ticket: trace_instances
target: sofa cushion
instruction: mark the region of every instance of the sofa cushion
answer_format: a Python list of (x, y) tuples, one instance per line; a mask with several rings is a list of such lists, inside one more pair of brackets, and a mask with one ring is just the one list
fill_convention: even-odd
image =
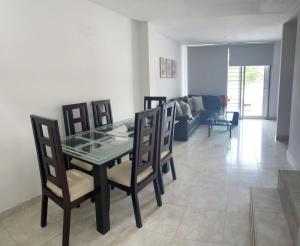
[(180, 105), (182, 112), (182, 116), (187, 116), (190, 117), (188, 118), (193, 117), (191, 111), (189, 104), (182, 101), (181, 100)]
[(201, 114), (201, 112), (197, 111), (193, 111), (195, 112), (192, 112), (193, 117), (196, 118), (200, 116)]
[(178, 101), (176, 99), (175, 103), (176, 109), (176, 117), (182, 117), (183, 115), (183, 113), (180, 105)]
[(194, 111), (193, 99), (191, 98), (187, 98), (187, 102), (189, 105), (192, 112)]
[(196, 111), (201, 111), (205, 110), (205, 108), (203, 104), (203, 101), (202, 96), (194, 96), (196, 97), (192, 97), (193, 104), (195, 112)]
[(212, 110), (216, 111), (221, 110), (221, 108), (223, 104), (223, 102), (221, 102), (221, 100), (219, 96), (203, 96), (203, 103), (206, 110)]

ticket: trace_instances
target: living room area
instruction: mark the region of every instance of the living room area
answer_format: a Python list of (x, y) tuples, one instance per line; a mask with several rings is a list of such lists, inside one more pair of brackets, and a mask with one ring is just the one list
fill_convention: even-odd
[[(164, 245), (186, 246), (300, 246), (300, 160), (299, 145), (300, 133), (298, 125), (300, 118), (300, 2), (296, 0), (249, 1), (235, 0), (221, 1), (187, 0), (164, 1), (116, 0), (0, 0), (1, 66), (1, 94), (2, 136), (0, 175), (0, 246), (55, 246), (59, 245), (106, 246)], [(52, 177), (62, 176), (61, 182)], [(49, 134), (43, 134), (45, 125)]]

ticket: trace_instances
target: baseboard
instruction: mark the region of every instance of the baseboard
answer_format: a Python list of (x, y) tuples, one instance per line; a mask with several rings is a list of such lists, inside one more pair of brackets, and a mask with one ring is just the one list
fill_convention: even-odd
[(287, 150), (287, 159), (290, 164), (296, 169), (298, 170), (300, 167), (299, 163), (298, 163), (290, 152), (291, 151)]
[(275, 121), (278, 119), (275, 117), (267, 117), (266, 119), (268, 120)]

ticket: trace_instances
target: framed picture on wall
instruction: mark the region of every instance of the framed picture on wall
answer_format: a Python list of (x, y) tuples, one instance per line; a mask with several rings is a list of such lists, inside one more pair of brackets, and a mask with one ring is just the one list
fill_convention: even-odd
[(176, 69), (177, 71), (176, 65), (176, 61), (174, 60), (172, 60), (172, 71), (171, 76), (172, 78), (176, 78)]
[(167, 76), (167, 62), (166, 60), (168, 59), (160, 57), (160, 78), (166, 78)]
[(167, 59), (167, 78), (171, 78), (172, 76), (172, 60), (168, 59)]

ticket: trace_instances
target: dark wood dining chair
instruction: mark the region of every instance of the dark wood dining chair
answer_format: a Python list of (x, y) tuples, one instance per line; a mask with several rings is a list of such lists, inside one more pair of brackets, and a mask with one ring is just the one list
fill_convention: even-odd
[[(95, 128), (107, 125), (113, 123), (113, 120), (111, 106), (109, 98), (104, 100), (93, 101), (92, 103), (92, 106), (94, 121)], [(118, 164), (122, 163), (121, 162), (121, 157), (119, 157), (116, 159)]]
[(144, 110), (146, 110), (161, 106), (161, 105), (167, 101), (167, 98), (165, 97), (159, 97), (149, 96), (145, 96), (144, 99)]
[(52, 200), (64, 210), (63, 221), (63, 229), (62, 246), (69, 246), (70, 225), (71, 215), (71, 209), (79, 205), (84, 201), (92, 197), (94, 189), (94, 184), (92, 176), (75, 169), (66, 170), (61, 146), (61, 142), (59, 132), (57, 120), (48, 119), (33, 115), (30, 115), (33, 131), (39, 166), (42, 190), (41, 222), (41, 227), (45, 227), (47, 223), (48, 197)]
[[(75, 104), (65, 105), (62, 106), (65, 128), (66, 136), (72, 135), (82, 131), (85, 131), (90, 130), (89, 118), (88, 114), (87, 103), (79, 103)], [(93, 170), (93, 166), (90, 164), (82, 161), (75, 158), (71, 158), (70, 160), (70, 164), (74, 167), (75, 167), (82, 171), (86, 172), (90, 174)]]
[(157, 203), (158, 207), (162, 205), (161, 197), (157, 176), (158, 161), (159, 139), (160, 115), (160, 108), (154, 108), (156, 109), (149, 110), (135, 114), (134, 144), (133, 147), (133, 160), (124, 162), (119, 165), (115, 166), (108, 170), (108, 179), (110, 184), (131, 194), (135, 217), (136, 225), (138, 228), (142, 227), (142, 221), (137, 193), (150, 183), (153, 182)]
[(160, 144), (160, 164), (161, 168), (158, 169), (158, 177), (161, 193), (164, 194), (164, 187), (162, 173), (162, 168), (164, 168), (169, 162), (171, 167), (172, 175), (173, 180), (176, 180), (176, 174), (173, 156), (173, 141), (175, 118), (175, 114), (176, 110), (175, 101), (169, 101), (171, 102), (164, 103), (161, 107), (162, 114), (161, 127), (161, 131), (160, 135), (161, 139)]
[(111, 107), (110, 100), (106, 99), (107, 100), (102, 100), (94, 101), (93, 100), (92, 105), (94, 120), (95, 128), (109, 124), (111, 124), (113, 123), (112, 112)]

